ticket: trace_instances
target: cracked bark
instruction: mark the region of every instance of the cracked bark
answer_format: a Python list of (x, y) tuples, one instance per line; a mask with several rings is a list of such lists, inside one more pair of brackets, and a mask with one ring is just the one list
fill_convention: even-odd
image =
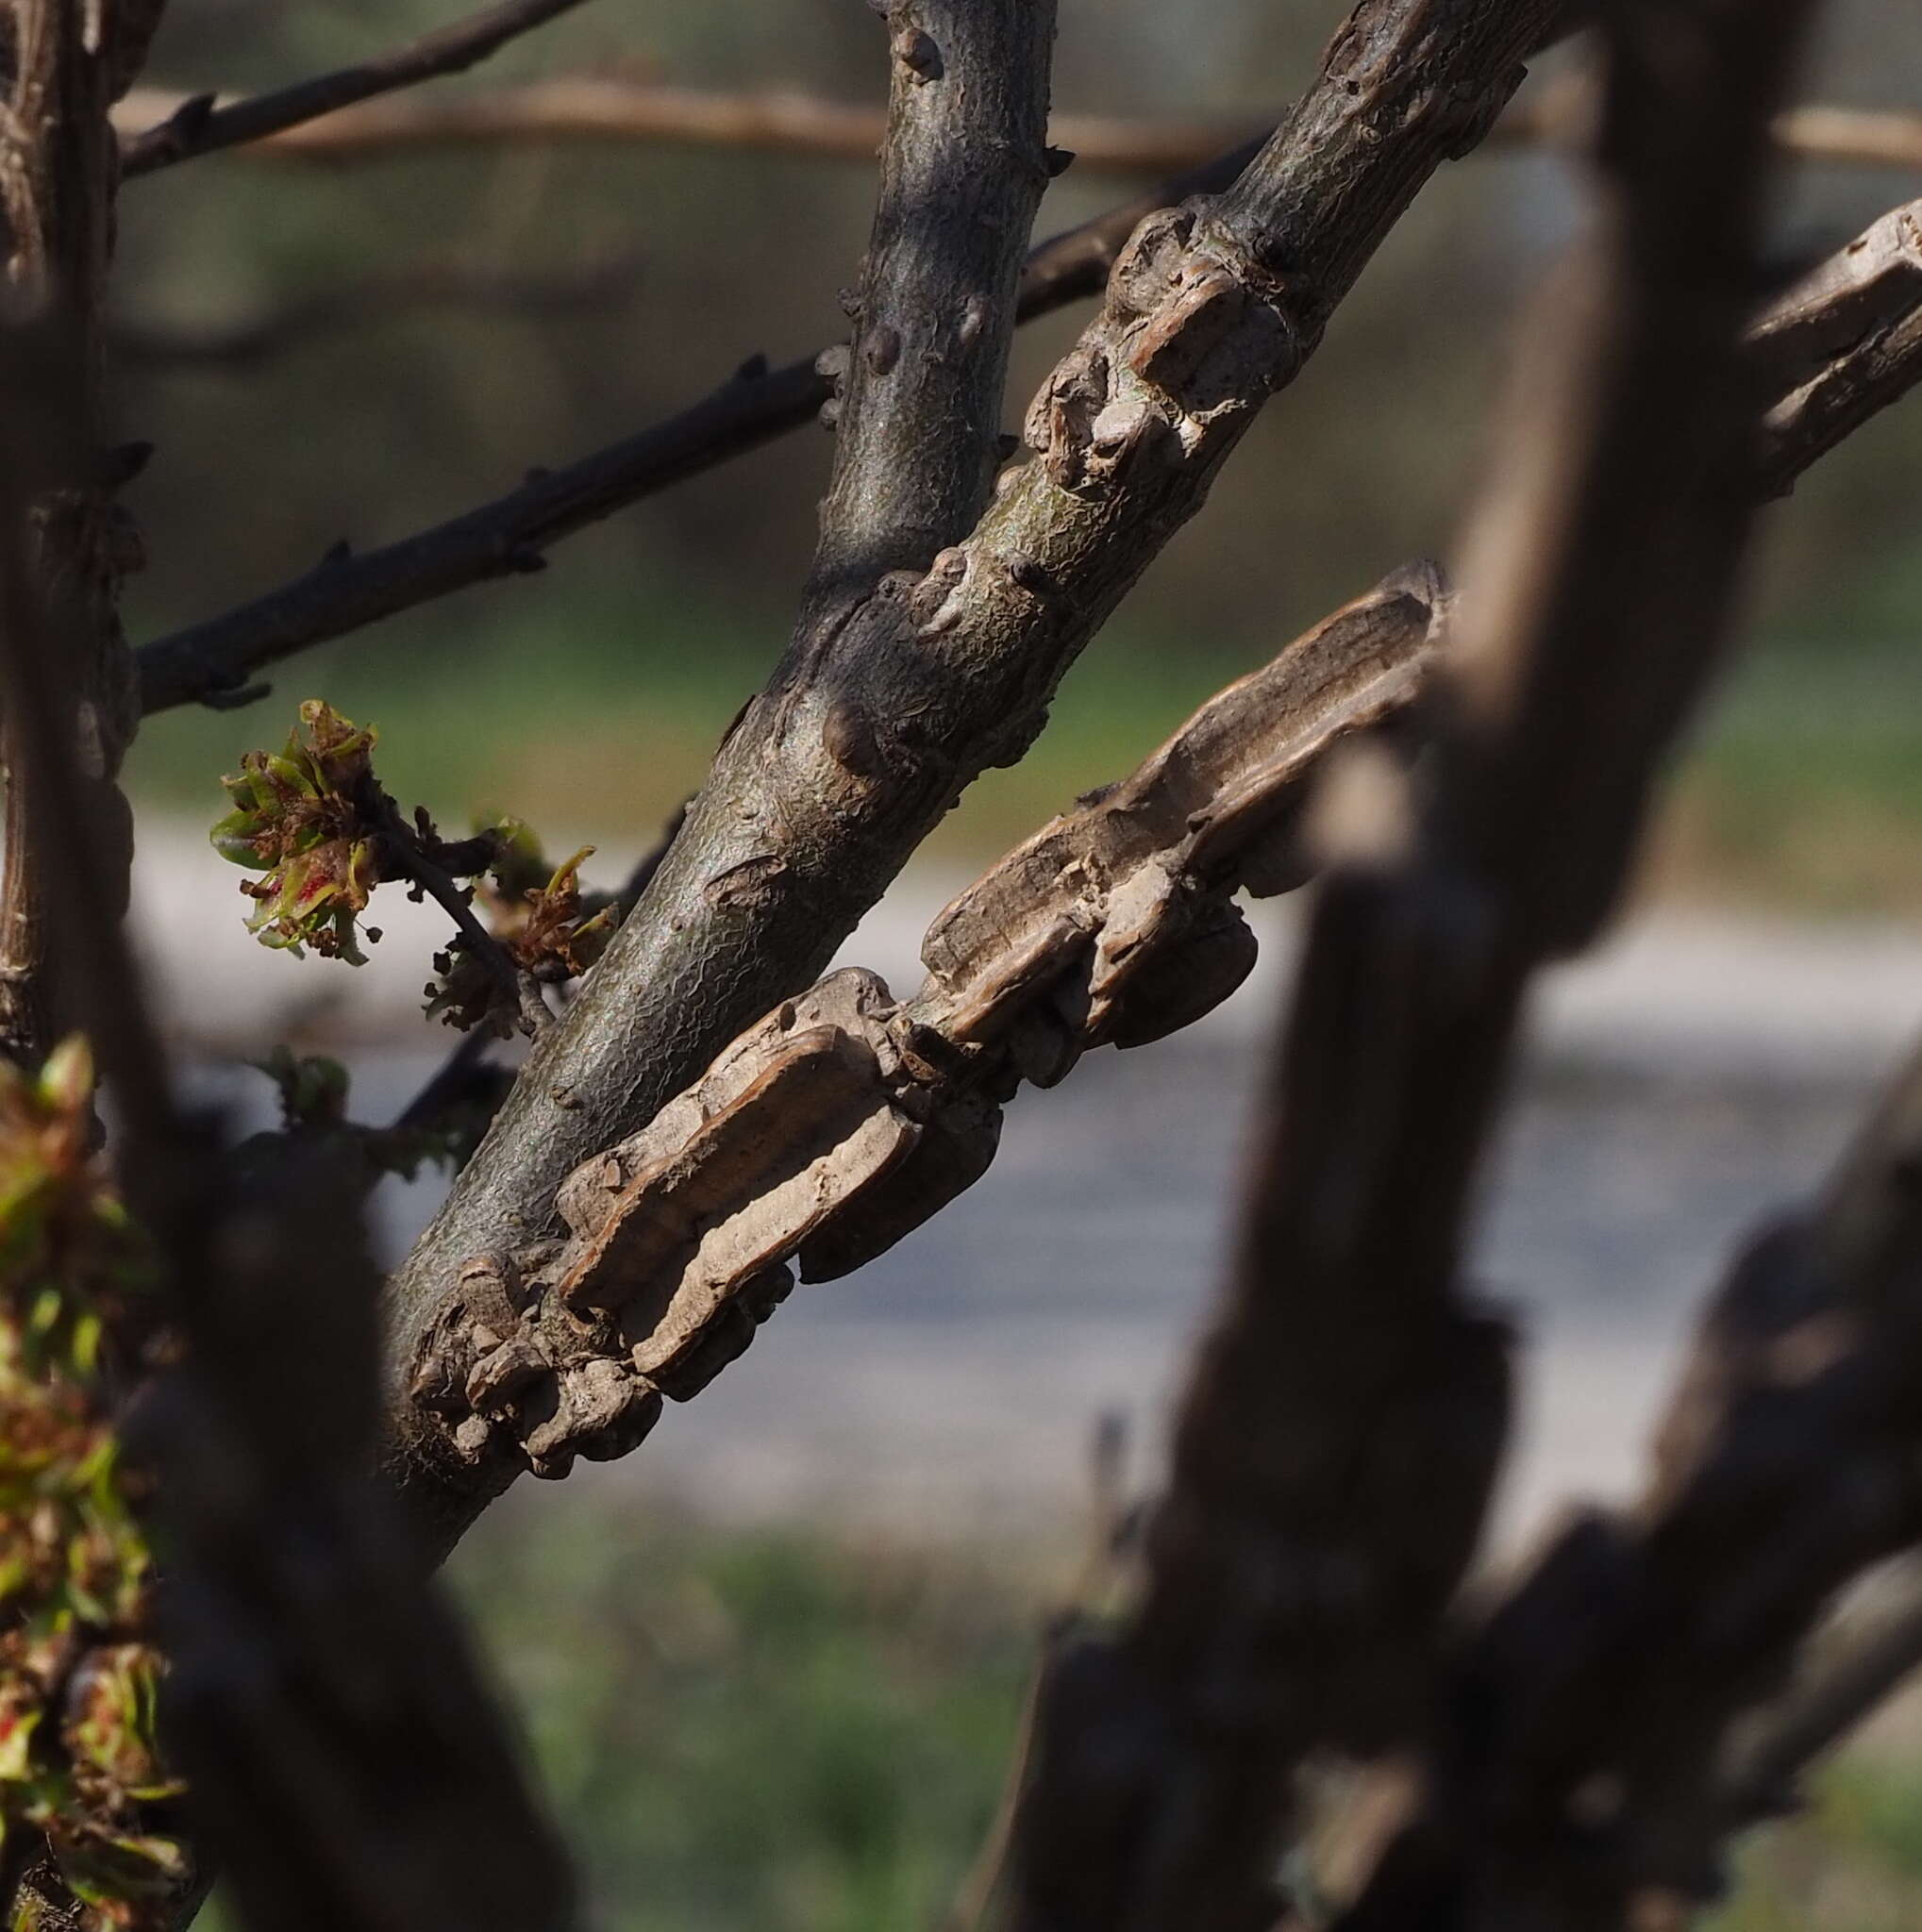
[[(1283, 1916), (1275, 1876), (1293, 1824), (1295, 1773), (1316, 1749), (1376, 1758), (1425, 1736), (1438, 1697), (1449, 1605), (1475, 1549), (1508, 1425), (1507, 1331), (1460, 1282), (1464, 1228), (1529, 982), (1544, 962), (1585, 946), (1617, 897), (1656, 774), (1719, 646), (1756, 498), (1748, 467), (1755, 373), (1740, 353), (1768, 121), (1792, 64), (1807, 0), (1625, 0), (1604, 15), (1609, 74), (1597, 245), (1557, 283), (1527, 340), (1500, 465), (1471, 544), (1453, 639), (1432, 679), (1429, 767), (1416, 785), (1379, 773), (1348, 857), (1323, 884), (1262, 1122), (1233, 1271), (1178, 1416), (1169, 1491), (1149, 1529), (1144, 1600), (1118, 1632), (1093, 1634), (1056, 1659), (1040, 1701), (1036, 1770), (1017, 1817), (1014, 1926), (1050, 1932), (1246, 1932)], [(1462, 1910), (1445, 1889), (1420, 1910), (1365, 1921), (1373, 1926), (1622, 1924), (1613, 1897), (1563, 1916)]]
[(483, 1500), (440, 1443), (411, 1426), (405, 1382), (415, 1347), (455, 1293), (462, 1262), (549, 1232), (559, 1181), (584, 1158), (651, 1118), (742, 1026), (812, 976), (962, 789), (984, 767), (1016, 758), (1040, 729), (1057, 680), (1169, 535), (1197, 508), (1215, 472), (1266, 397), (1292, 378), (1368, 255), (1442, 159), (1469, 151), (1519, 83), (1522, 58), (1560, 17), (1553, 0), (1367, 0), (1341, 33), (1310, 92), (1228, 196), (1149, 218), (1115, 264), (1103, 310), (1045, 385), (1027, 423), (1035, 459), (1013, 473), (967, 541), (940, 555), (925, 575), (892, 571), (828, 637), (792, 651), (723, 743), (709, 780), (654, 882), (552, 1039), (538, 1051), (441, 1214), (389, 1285), (390, 1375), (396, 1436), (387, 1466), (420, 1519), (444, 1536)]
[[(76, 732), (83, 770), (98, 794), (96, 808), (117, 826), (120, 863), (103, 886), (111, 918), (125, 912), (132, 823), (113, 780), (139, 720), (138, 684), (116, 608), (121, 579), (139, 560), (138, 541), (112, 493), (137, 458), (108, 452), (103, 400), (103, 303), (112, 235), (117, 148), (107, 110), (135, 75), (161, 9), (154, 1), (109, 9), (105, 33), (91, 33), (87, 8), (64, 0), (10, 0), (7, 129), (0, 136), (0, 212), (4, 212), (7, 278), (25, 298), (29, 314), (58, 314), (79, 372), (81, 461), (70, 469), (80, 480), (47, 496), (36, 514), (37, 567), (58, 617), (57, 631), (75, 653)], [(0, 1052), (25, 1062), (43, 1056), (58, 1023), (57, 992), (48, 976), (42, 864), (9, 782), (5, 826), (4, 880), (0, 880)], [(10, 773), (18, 759), (0, 724), (0, 759)]]
[(1307, 874), (1298, 814), (1308, 776), (1332, 747), (1400, 710), (1423, 677), (1442, 625), (1444, 590), (1432, 566), (1412, 566), (1342, 610), (1212, 700), (1132, 775), (1043, 829), (941, 913), (922, 946), (928, 975), (914, 998), (897, 1002), (871, 973), (834, 973), (751, 1026), (643, 1130), (585, 1161), (559, 1190), (567, 1237), (476, 1257), (409, 1367), (411, 1399), (478, 1483), (497, 1490), (522, 1470), (564, 1476), (577, 1455), (603, 1460), (635, 1446), (670, 1399), (687, 1401), (739, 1354), (792, 1286), (791, 1260), (811, 1282), (861, 1267), (981, 1177), (995, 1151), (1002, 1108), (1023, 1080), (1051, 1088), (1090, 1046), (1144, 1044), (1195, 1020), (1232, 991), (1253, 963), (1255, 941), (1232, 902), (1238, 888), (1261, 897), (1294, 887)]

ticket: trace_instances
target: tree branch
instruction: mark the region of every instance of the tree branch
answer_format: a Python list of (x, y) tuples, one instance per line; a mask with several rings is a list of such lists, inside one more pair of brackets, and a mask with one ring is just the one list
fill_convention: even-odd
[[(1117, 262), (1103, 311), (1047, 381), (1028, 421), (1035, 459), (1014, 473), (965, 544), (941, 553), (926, 575), (893, 572), (827, 636), (804, 632), (720, 748), (710, 778), (654, 882), (516, 1088), (433, 1224), (389, 1284), (396, 1409), (404, 1417), (406, 1363), (449, 1304), (462, 1262), (549, 1224), (555, 1188), (573, 1166), (648, 1119), (744, 1024), (813, 974), (976, 774), (1017, 758), (1041, 727), (1055, 683), (1167, 537), (1197, 508), (1217, 468), (1267, 396), (1294, 376), (1372, 249), (1441, 160), (1470, 146), (1520, 79), (1519, 58), (1560, 16), (1552, 0), (1365, 0), (1301, 106), (1227, 197), (1149, 219)], [(432, 1442), (412, 1471), (402, 1446), (394, 1472), (406, 1485), (447, 1488), (457, 1516), (473, 1479)]]
[[(63, 488), (42, 504), (36, 567), (58, 608), (58, 625), (75, 656), (82, 729), (92, 738), (102, 808), (121, 827), (121, 861), (102, 875), (101, 889), (115, 918), (126, 908), (132, 833), (114, 781), (139, 717), (131, 688), (131, 658), (116, 613), (129, 527), (112, 494), (128, 473), (106, 453), (102, 320), (113, 224), (113, 140), (106, 113), (135, 39), (89, 47), (76, 9), (46, 0), (8, 0), (4, 12), (10, 54), (7, 72), (8, 165), (0, 174), (0, 216), (7, 279), (34, 316), (58, 315), (72, 338), (75, 375), (68, 389), (78, 397), (87, 460), (62, 470)], [(54, 1039), (56, 991), (46, 973), (42, 903), (48, 890), (43, 855), (35, 849), (9, 784), (0, 875), (0, 1055), (37, 1063)], [(16, 719), (0, 726), (0, 759), (10, 772), (23, 756)]]
[[(157, 1609), (167, 1650), (168, 1750), (182, 1749), (193, 1777), (193, 1820), (225, 1855), (250, 1925), (297, 1932), (351, 1924), (397, 1932), (442, 1924), (516, 1932), (572, 1924), (570, 1883), (450, 1619), (438, 1607), (366, 1475), (376, 1414), (376, 1284), (361, 1241), (358, 1191), (339, 1167), (290, 1156), (238, 1200), (216, 1124), (179, 1109), (111, 889), (124, 864), (122, 829), (77, 759), (73, 608), (48, 595), (29, 530), (36, 506), (87, 467), (87, 385), (61, 313), (5, 338), (0, 497), (0, 673), (25, 755), (13, 771), (14, 799), (46, 861), (49, 951), (72, 1020), (89, 1033), (113, 1102), (115, 1169), (128, 1208), (150, 1241), (186, 1361), (129, 1410), (136, 1465), (159, 1475), (150, 1507), (167, 1530), (168, 1577)], [(142, 1902), (143, 1924), (191, 1914), (204, 1893), (206, 1846), (181, 1898)]]
[[(309, 120), (249, 144), (251, 158), (347, 164), (447, 146), (587, 142), (775, 153), (871, 164), (881, 143), (887, 118), (879, 108), (782, 88), (733, 93), (618, 76), (579, 74), (437, 97), (391, 96)], [(1050, 144), (1072, 155), (1078, 174), (1169, 175), (1197, 168), (1256, 131), (1253, 115), (1241, 121), (1068, 113), (1055, 114), (1047, 128)], [(1774, 137), (1783, 155), (1801, 161), (1878, 168), (1922, 169), (1922, 115), (1812, 103), (1785, 110), (1775, 121)], [(1579, 146), (1586, 130), (1589, 89), (1579, 83), (1536, 90), (1506, 111), (1488, 136), (1494, 147)], [(120, 104), (115, 116), (130, 145), (194, 96), (144, 88)], [(1268, 121), (1261, 125), (1256, 144), (1273, 130)]]
[(1478, 1717), (1439, 1739), (1426, 1815), (1389, 1852), (1345, 1926), (1352, 1932), (1420, 1924), (1438, 1899), (1479, 1902), (1492, 1917), (1525, 1898), (1539, 1923), (1585, 1928), (1619, 1924), (1622, 1901), (1635, 1899), (1642, 1924), (1677, 1923), (1720, 1888), (1719, 1857), (1726, 1837), (1780, 1801), (1795, 1774), (1916, 1658), (1914, 1607), (1784, 1707), (1728, 1773), (1722, 1765), (1732, 1724), (1778, 1693), (1811, 1630), (1839, 1590), (1886, 1557), (1922, 1542), (1917, 1361), (1922, 1361), (1922, 1055), (1901, 1073), (1815, 1206), (1780, 1213), (1753, 1231), (1702, 1322), (1689, 1365), (1657, 1437), (1655, 1474), (1630, 1516), (1583, 1515), (1560, 1536), (1457, 1657), (1455, 1684), (1471, 1687)]
[[(1206, 1932), (1276, 1923), (1275, 1875), (1295, 1818), (1295, 1773), (1316, 1748), (1372, 1758), (1421, 1736), (1433, 1707), (1446, 1611), (1476, 1546), (1509, 1422), (1507, 1331), (1459, 1287), (1464, 1224), (1529, 983), (1543, 962), (1584, 946), (1616, 898), (1654, 776), (1719, 641), (1755, 495), (1744, 472), (1752, 405), (1739, 378), (1738, 336), (1757, 232), (1766, 123), (1791, 66), (1805, 0), (1628, 0), (1604, 11), (1610, 67), (1600, 257), (1538, 317), (1493, 496), (1478, 525), (1452, 644), (1434, 675), (1431, 791), (1419, 808), (1396, 773), (1358, 769), (1328, 803), (1329, 842), (1347, 858), (1322, 888), (1251, 1174), (1235, 1269), (1179, 1413), (1169, 1493), (1150, 1530), (1145, 1599), (1126, 1627), (1062, 1658), (1044, 1695), (1039, 1762), (1018, 1825), (1016, 1928)], [(1564, 1924), (1516, 1910), (1454, 1908), (1386, 1924)]]
[(416, 1421), (491, 1492), (526, 1468), (549, 1478), (630, 1449), (659, 1415), (661, 1395), (686, 1401), (739, 1354), (791, 1285), (791, 1257), (810, 1281), (836, 1277), (866, 1263), (980, 1178), (994, 1154), (1002, 1108), (1023, 1080), (1052, 1087), (1092, 1045), (1142, 1045), (1196, 1019), (1234, 990), (1253, 962), (1254, 941), (1231, 901), (1238, 888), (1262, 896), (1296, 886), (1309, 871), (1296, 825), (1306, 775), (1334, 746), (1398, 711), (1421, 683), (1442, 619), (1442, 587), (1431, 566), (1400, 572), (1211, 701), (1129, 777), (1043, 829), (942, 912), (922, 946), (928, 975), (917, 995), (897, 1003), (871, 973), (841, 971), (761, 1018), (643, 1130), (593, 1156), (559, 1188), (565, 1241), (520, 1243), (466, 1264), (460, 1292), (407, 1365)]
[(374, 97), (473, 67), (510, 42), (582, 4), (582, 0), (501, 0), (499, 4), (374, 58), (290, 87), (218, 108), (209, 95), (190, 96), (165, 122), (123, 143), (122, 176), (131, 178), (206, 154), (261, 140)]
[(1814, 1663), (1745, 1739), (1721, 1782), (1721, 1805), (1727, 1816), (1739, 1824), (1780, 1817), (1799, 1805), (1798, 1782), (1809, 1766), (1840, 1741), (1922, 1665), (1922, 1594), (1913, 1574), (1902, 1579), (1894, 1603), (1864, 1613), (1824, 1642), (1818, 1640)]

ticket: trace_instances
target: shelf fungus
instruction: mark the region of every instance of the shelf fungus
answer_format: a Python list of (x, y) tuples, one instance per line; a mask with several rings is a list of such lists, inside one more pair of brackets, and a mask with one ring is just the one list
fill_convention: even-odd
[(500, 1459), (557, 1477), (580, 1455), (603, 1460), (638, 1443), (669, 1400), (688, 1400), (740, 1354), (794, 1283), (844, 1275), (887, 1249), (982, 1176), (995, 1153), (1003, 1108), (1023, 1081), (1050, 1087), (1093, 1045), (1141, 1045), (1192, 1022), (1231, 993), (1253, 965), (1256, 946), (1233, 896), (1284, 891), (1308, 875), (1299, 825), (1308, 775), (1331, 744), (1402, 709), (1417, 690), (1439, 636), (1446, 599), (1439, 573), (1425, 564), (1397, 574), (1215, 697), (1132, 774), (1045, 827), (944, 909), (925, 937), (923, 987), (902, 1002), (872, 972), (843, 968), (761, 1018), (644, 1128), (579, 1166), (558, 1191), (564, 1237), (469, 1261), (458, 1295), (417, 1352), (413, 1393), (466, 1461)]

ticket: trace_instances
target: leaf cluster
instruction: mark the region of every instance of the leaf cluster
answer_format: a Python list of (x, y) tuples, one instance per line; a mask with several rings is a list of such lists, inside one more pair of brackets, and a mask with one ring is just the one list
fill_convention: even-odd
[(0, 1066), (0, 1853), (15, 1863), (23, 1833), (42, 1841), (91, 1926), (137, 1928), (175, 1891), (187, 1872), (187, 1857), (165, 1814), (180, 1789), (162, 1767), (154, 1718), (161, 1658), (148, 1637), (151, 1560), (112, 1424), (106, 1357), (143, 1330), (146, 1251), (92, 1157), (92, 1070), (84, 1042), (69, 1041), (36, 1076)]

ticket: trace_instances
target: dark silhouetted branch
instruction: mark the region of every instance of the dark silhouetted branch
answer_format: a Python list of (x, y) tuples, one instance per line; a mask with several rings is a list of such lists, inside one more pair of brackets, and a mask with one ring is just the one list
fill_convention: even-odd
[(129, 179), (199, 156), (262, 140), (363, 101), (475, 66), (512, 41), (582, 4), (582, 0), (502, 0), (500, 4), (429, 33), (388, 53), (278, 91), (217, 108), (211, 96), (191, 96), (162, 123), (122, 143), (122, 174)]
[[(1449, 1604), (1476, 1547), (1509, 1420), (1507, 1331), (1462, 1294), (1458, 1273), (1474, 1181), (1497, 1108), (1525, 991), (1541, 964), (1585, 945), (1616, 899), (1656, 770), (1716, 653), (1755, 497), (1743, 460), (1753, 417), (1738, 348), (1757, 233), (1767, 122), (1791, 66), (1804, 0), (1632, 0), (1603, 14), (1611, 72), (1601, 155), (1609, 192), (1598, 245), (1537, 319), (1495, 491), (1479, 522), (1450, 643), (1435, 671), (1427, 796), (1382, 760), (1353, 766), (1325, 800), (1325, 838), (1339, 866), (1323, 887), (1259, 1141), (1232, 1279), (1179, 1413), (1169, 1496), (1149, 1529), (1147, 1591), (1128, 1626), (1061, 1658), (1045, 1693), (1037, 1769), (1021, 1813), (1014, 1925), (1024, 1932), (1206, 1932), (1275, 1924), (1283, 1912), (1274, 1878), (1294, 1821), (1295, 1773), (1319, 1748), (1368, 1758), (1420, 1739), (1429, 1724)], [(1459, 1907), (1454, 1896), (1380, 1925), (1626, 1924), (1605, 1902), (1580, 1920)]]
[[(114, 898), (125, 835), (81, 766), (72, 608), (45, 596), (35, 507), (87, 469), (83, 374), (59, 314), (0, 342), (7, 402), (0, 491), (0, 679), (20, 741), (11, 786), (44, 864), (49, 957), (72, 1021), (89, 1034), (112, 1100), (114, 1167), (127, 1203), (148, 1237), (184, 1360), (132, 1409), (133, 1464), (159, 1475), (150, 1506), (165, 1540), (168, 1574), (157, 1619), (168, 1657), (166, 1740), (191, 1773), (192, 1824), (227, 1870), (248, 1925), (286, 1932), (356, 1925), (390, 1932), (443, 1926), (562, 1932), (573, 1921), (570, 1881), (451, 1622), (433, 1599), (366, 1474), (377, 1415), (376, 1284), (361, 1241), (358, 1174), (303, 1159), (298, 1144), (237, 1198), (217, 1124), (179, 1108)], [(204, 1890), (204, 1872), (187, 1877), (175, 1922), (191, 1917)], [(142, 1922), (159, 1924), (160, 1901), (150, 1900)]]
[(1894, 1602), (1876, 1606), (1816, 1640), (1814, 1659), (1776, 1706), (1772, 1706), (1745, 1738), (1721, 1780), (1721, 1800), (1728, 1817), (1739, 1823), (1770, 1819), (1795, 1810), (1800, 1802), (1799, 1784), (1802, 1774), (1922, 1667), (1922, 1594), (1912, 1573), (1897, 1587)]
[[(95, 744), (102, 808), (121, 824), (122, 862), (99, 878), (117, 917), (126, 906), (132, 835), (114, 782), (139, 716), (130, 702), (129, 652), (116, 614), (125, 538), (113, 491), (137, 468), (108, 454), (102, 345), (105, 289), (113, 228), (114, 169), (108, 105), (143, 42), (137, 20), (128, 20), (109, 44), (91, 44), (78, 10), (52, 0), (16, 0), (5, 10), (7, 164), (0, 174), (5, 279), (16, 302), (36, 314), (62, 316), (74, 362), (60, 391), (80, 412), (61, 428), (85, 446), (80, 455), (62, 444), (63, 491), (41, 506), (35, 567), (60, 596), (58, 627), (70, 653)], [(44, 970), (43, 865), (9, 793), (0, 864), (0, 1055), (36, 1064), (57, 1035), (57, 990)], [(21, 755), (11, 722), (1, 726), (0, 759), (10, 768)]]

